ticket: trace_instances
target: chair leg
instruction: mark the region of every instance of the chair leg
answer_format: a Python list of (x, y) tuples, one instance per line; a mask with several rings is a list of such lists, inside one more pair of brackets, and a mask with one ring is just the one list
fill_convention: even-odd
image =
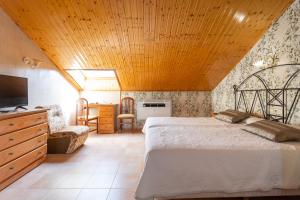
[(123, 121), (121, 119), (120, 124), (120, 128), (122, 134), (123, 131)]
[(134, 119), (131, 119), (131, 129), (133, 133), (134, 127)]
[(99, 134), (99, 118), (97, 118), (96, 123), (96, 127), (97, 125), (96, 130), (97, 130), (97, 134)]
[(119, 134), (122, 130), (122, 122), (120, 118), (118, 121), (119, 125), (118, 123), (118, 132)]

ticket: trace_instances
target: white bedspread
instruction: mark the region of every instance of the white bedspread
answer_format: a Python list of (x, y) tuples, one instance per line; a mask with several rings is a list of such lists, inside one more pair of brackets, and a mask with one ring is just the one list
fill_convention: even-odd
[(275, 143), (243, 131), (237, 126), (228, 127), (226, 126), (221, 127), (181, 126), (166, 126), (164, 127), (153, 127), (148, 129), (145, 135), (146, 149), (146, 165), (136, 192), (136, 199), (144, 200), (153, 199), (153, 197), (169, 197), (180, 195), (195, 194), (201, 192), (227, 192), (266, 191), (274, 188), (285, 189), (295, 189), (300, 187), (300, 143)]
[(146, 133), (147, 129), (155, 127), (175, 126), (222, 126), (227, 125), (225, 126), (231, 125), (231, 126), (236, 124), (232, 124), (218, 120), (212, 117), (148, 117), (146, 121), (143, 128), (143, 133)]

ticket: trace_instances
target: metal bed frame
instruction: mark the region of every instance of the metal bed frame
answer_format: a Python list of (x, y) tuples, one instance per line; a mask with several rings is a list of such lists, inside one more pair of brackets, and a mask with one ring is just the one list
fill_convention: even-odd
[[(235, 110), (241, 109), (241, 106), (244, 106), (245, 111), (251, 114), (254, 114), (254, 111), (257, 100), (259, 100), (259, 104), (261, 108), (262, 114), (263, 117), (270, 120), (279, 121), (283, 123), (289, 123), (297, 105), (299, 101), (300, 95), (300, 87), (290, 87), (290, 83), (300, 74), (300, 64), (283, 64), (269, 67), (258, 71), (249, 76), (237, 86), (238, 85), (234, 85)], [(293, 69), (294, 71), (291, 76), (287, 80), (282, 88), (269, 88), (265, 80), (262, 78), (261, 73), (267, 70), (271, 70), (280, 67), (289, 67), (289, 69)], [(256, 78), (257, 81), (263, 85), (263, 89), (241, 89), (251, 78)], [(272, 107), (276, 107), (281, 110), (281, 114), (276, 114), (272, 113)], [(293, 96), (291, 100), (287, 98), (289, 92)], [(249, 100), (246, 96), (247, 94), (253, 98)], [(294, 91), (294, 95), (290, 92)]]

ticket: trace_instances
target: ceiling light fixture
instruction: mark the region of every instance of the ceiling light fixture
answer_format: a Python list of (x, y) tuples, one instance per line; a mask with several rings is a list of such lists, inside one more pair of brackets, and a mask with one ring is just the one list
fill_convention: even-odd
[(242, 12), (238, 11), (236, 11), (233, 17), (237, 22), (242, 23), (244, 20), (246, 16), (246, 14)]
[(23, 60), (24, 64), (32, 66), (30, 67), (32, 68), (36, 68), (40, 66), (40, 65), (44, 62), (38, 59), (26, 57), (23, 57)]

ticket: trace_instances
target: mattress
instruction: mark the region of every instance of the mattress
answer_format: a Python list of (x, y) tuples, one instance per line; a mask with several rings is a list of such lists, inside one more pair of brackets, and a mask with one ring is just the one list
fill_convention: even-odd
[(296, 142), (284, 143), (275, 143), (252, 134), (241, 130), (239, 126), (222, 126), (216, 127), (194, 126), (159, 126), (149, 128), (145, 135), (146, 154), (145, 155), (145, 168), (142, 174), (136, 193), (136, 199), (145, 200), (157, 198), (183, 196), (204, 193), (230, 193), (260, 191), (269, 191), (273, 189), (298, 189), (300, 185), (300, 143)]

